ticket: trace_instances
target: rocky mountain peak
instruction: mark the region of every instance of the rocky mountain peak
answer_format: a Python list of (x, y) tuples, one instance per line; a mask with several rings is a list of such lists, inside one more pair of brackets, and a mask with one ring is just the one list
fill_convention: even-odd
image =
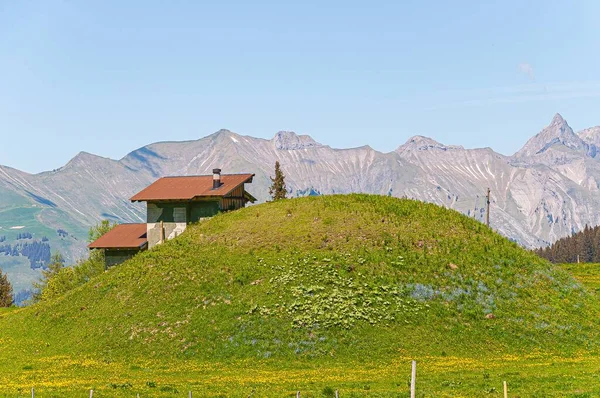
[(461, 146), (449, 146), (442, 144), (435, 140), (428, 137), (418, 135), (412, 137), (408, 139), (406, 143), (399, 147), (396, 151), (401, 154), (406, 152), (419, 151), (423, 151), (438, 150), (445, 151), (455, 149), (465, 149)]
[(233, 132), (227, 129), (221, 129), (214, 133), (216, 135), (228, 135), (233, 133)]
[(272, 141), (276, 149), (281, 150), (296, 150), (300, 149), (313, 148), (323, 146), (307, 135), (299, 135), (294, 132), (290, 131), (279, 131), (272, 140)]
[(557, 126), (568, 125), (566, 121), (562, 116), (560, 113), (556, 113), (551, 122), (549, 126)]
[(557, 113), (552, 120), (550, 124), (539, 133), (530, 139), (513, 157), (524, 158), (543, 154), (550, 149), (554, 147), (564, 147), (578, 151), (588, 151), (589, 147), (580, 137), (576, 135), (563, 117)]
[(96, 155), (83, 151), (81, 151), (74, 157), (69, 161), (65, 167), (70, 166), (79, 166), (83, 164), (87, 164), (102, 158)]

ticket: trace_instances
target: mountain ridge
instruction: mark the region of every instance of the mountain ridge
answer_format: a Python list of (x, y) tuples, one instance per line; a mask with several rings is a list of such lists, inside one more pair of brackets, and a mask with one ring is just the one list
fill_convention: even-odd
[(600, 128), (591, 128), (575, 133), (559, 113), (551, 122), (512, 156), (503, 155), (490, 148), (466, 149), (459, 145), (447, 145), (425, 136), (413, 136), (392, 152), (380, 152), (367, 145), (354, 148), (334, 148), (320, 143), (309, 136), (281, 130), (270, 139), (256, 138), (223, 129), (197, 140), (156, 142), (133, 150), (118, 161), (84, 152), (79, 153), (64, 166), (53, 171), (31, 174), (0, 165), (0, 198), (7, 198), (0, 205), (0, 234), (12, 235), (10, 228), (23, 225), (39, 235), (60, 229), (71, 232), (74, 241), (70, 242), (59, 236), (49, 237), (54, 249), (63, 251), (70, 262), (85, 255), (85, 240), (87, 228), (105, 218), (118, 222), (138, 222), (144, 219), (143, 207), (128, 202), (130, 197), (161, 176), (210, 174), (214, 167), (220, 167), (224, 173), (252, 172), (257, 175), (248, 189), (261, 202), (268, 200), (268, 189), (275, 160), (281, 164), (291, 196), (361, 192), (411, 198), (446, 206), (483, 222), (485, 189), (492, 189), (491, 226), (503, 234), (529, 248), (541, 247), (590, 225), (600, 224), (600, 216), (593, 210), (600, 206), (600, 160), (590, 148), (595, 148), (595, 141), (600, 139)]

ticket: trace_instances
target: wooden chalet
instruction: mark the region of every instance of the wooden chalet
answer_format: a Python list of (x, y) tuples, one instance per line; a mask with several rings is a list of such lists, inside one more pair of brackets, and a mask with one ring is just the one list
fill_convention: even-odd
[[(130, 255), (154, 246), (179, 235), (186, 229), (187, 225), (213, 216), (220, 212), (234, 210), (244, 207), (249, 202), (256, 202), (255, 198), (245, 190), (245, 184), (252, 182), (254, 174), (221, 174), (221, 169), (213, 169), (213, 175), (173, 177), (167, 177), (161, 178), (131, 198), (131, 202), (147, 202), (146, 224), (127, 224), (119, 225), (96, 241), (89, 245), (89, 249), (104, 249), (107, 255), (106, 266), (115, 265), (131, 257)], [(143, 239), (144, 243), (135, 248), (130, 245), (140, 243), (135, 239)], [(142, 238), (138, 233), (143, 229), (145, 233)]]

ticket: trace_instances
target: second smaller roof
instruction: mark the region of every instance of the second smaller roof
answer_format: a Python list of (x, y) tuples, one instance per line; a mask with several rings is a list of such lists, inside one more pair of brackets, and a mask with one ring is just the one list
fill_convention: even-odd
[(95, 241), (88, 245), (88, 248), (93, 249), (136, 249), (143, 248), (147, 243), (147, 224), (121, 224), (116, 226), (108, 232)]

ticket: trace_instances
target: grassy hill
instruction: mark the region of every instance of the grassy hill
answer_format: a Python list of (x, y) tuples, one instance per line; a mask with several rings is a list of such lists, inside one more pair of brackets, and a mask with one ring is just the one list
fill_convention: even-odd
[[(522, 395), (586, 394), (592, 383), (582, 375), (582, 366), (597, 366), (598, 308), (596, 293), (586, 290), (566, 272), (524, 250), (479, 223), (456, 212), (420, 202), (378, 196), (354, 195), (301, 198), (265, 204), (218, 216), (188, 229), (184, 235), (111, 270), (58, 300), (3, 314), (0, 318), (0, 394), (25, 393), (32, 385), (51, 396), (77, 396), (92, 386), (105, 396), (172, 395), (192, 389), (205, 396), (286, 396), (301, 388), (308, 396), (327, 396), (335, 387), (350, 396), (401, 396), (406, 393), (411, 358), (419, 360), (419, 391), (427, 396), (480, 396), (484, 392), (495, 393), (504, 378)], [(576, 379), (568, 375), (576, 365), (579, 373)]]

